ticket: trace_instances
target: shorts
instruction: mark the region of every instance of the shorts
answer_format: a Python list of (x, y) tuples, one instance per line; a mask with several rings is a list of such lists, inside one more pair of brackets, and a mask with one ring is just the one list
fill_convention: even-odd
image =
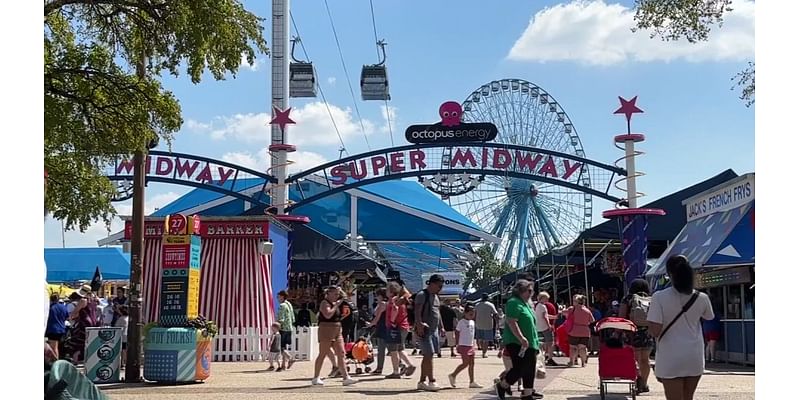
[(449, 347), (452, 347), (456, 345), (455, 332), (453, 331), (447, 331), (446, 334), (446, 342)]
[(554, 342), (554, 338), (553, 333), (551, 329), (546, 329), (548, 330), (538, 332), (538, 335), (541, 341), (548, 344)]
[(268, 358), (269, 356), (268, 361), (273, 362), (275, 362), (279, 360), (281, 352), (270, 352)]
[(386, 342), (386, 348), (389, 353), (403, 351), (405, 350), (405, 344), (403, 343), (390, 343)]
[(419, 344), (420, 350), (423, 356), (433, 356), (437, 351), (439, 347), (439, 338), (437, 332), (434, 330), (419, 338)]
[(588, 347), (590, 343), (590, 338), (588, 337), (580, 337), (568, 336), (568, 341), (570, 346), (574, 346), (583, 345)]
[(721, 337), (720, 332), (718, 331), (710, 331), (704, 333), (704, 338), (706, 342), (713, 340), (715, 341), (719, 341)]
[(65, 335), (66, 334), (48, 333), (47, 332), (46, 336), (49, 341), (54, 341), (58, 342), (62, 340)]
[(648, 349), (652, 348), (654, 344), (654, 340), (646, 329), (637, 330), (637, 331), (633, 336), (631, 344), (636, 349)]
[(337, 322), (321, 322), (318, 327), (318, 343), (326, 343), (337, 342), (343, 345), (344, 343), (341, 324)]
[(494, 341), (495, 339), (495, 334), (493, 329), (481, 330), (483, 329), (476, 329), (475, 334), (475, 339), (477, 340), (488, 341)]
[(456, 347), (457, 354), (458, 353), (463, 358), (467, 358), (471, 356), (474, 356), (475, 354), (474, 346), (468, 346), (460, 345)]
[(286, 350), (288, 346), (291, 346), (292, 342), (292, 332), (290, 331), (280, 331), (281, 339), (281, 350)]

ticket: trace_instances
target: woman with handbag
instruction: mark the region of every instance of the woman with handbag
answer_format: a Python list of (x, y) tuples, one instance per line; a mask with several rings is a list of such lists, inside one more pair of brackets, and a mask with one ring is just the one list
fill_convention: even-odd
[[(385, 377), (388, 379), (400, 379), (404, 376), (412, 376), (416, 368), (404, 351), (405, 346), (404, 339), (411, 327), (408, 318), (407, 306), (409, 302), (409, 296), (402, 286), (396, 282), (391, 282), (387, 288), (388, 299), (385, 313), (386, 317), (385, 321), (387, 330), (386, 335), (386, 346), (391, 358), (393, 372)], [(403, 375), (400, 370), (400, 363), (401, 359), (406, 367)]]
[(581, 361), (581, 366), (585, 367), (588, 362), (588, 348), (591, 338), (591, 330), (589, 327), (595, 320), (591, 311), (585, 306), (586, 298), (582, 295), (575, 295), (573, 298), (573, 306), (565, 310), (567, 318), (564, 324), (565, 329), (568, 334), (570, 360), (567, 367), (571, 367), (577, 364), (577, 358), (580, 357)]
[(672, 286), (653, 294), (648, 313), (649, 331), (657, 340), (656, 367), (655, 374), (659, 382), (663, 383), (666, 400), (692, 400), (699, 381), (705, 369), (704, 348), (704, 340), (700, 320), (710, 320), (714, 318), (713, 308), (707, 295), (694, 289), (694, 272), (685, 256), (678, 255), (668, 258), (666, 265), (666, 270)]

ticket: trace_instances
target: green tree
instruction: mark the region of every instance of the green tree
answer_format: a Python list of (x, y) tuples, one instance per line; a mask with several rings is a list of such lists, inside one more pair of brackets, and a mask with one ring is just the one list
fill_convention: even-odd
[[(204, 72), (209, 71), (214, 79), (222, 80), (228, 73), (235, 77), (243, 56), (252, 66), (258, 53), (266, 54), (268, 50), (263, 34), (263, 19), (249, 12), (236, 0), (49, 0), (44, 5), (44, 107), (45, 127), (44, 164), (49, 176), (45, 203), (55, 218), (64, 220), (66, 227), (84, 230), (94, 221), (101, 218), (109, 223), (115, 212), (110, 202), (114, 189), (110, 181), (103, 176), (103, 168), (116, 157), (144, 149), (146, 144), (160, 138), (169, 143), (182, 124), (180, 104), (172, 93), (164, 89), (158, 79), (164, 71), (179, 77), (179, 68), (184, 68), (193, 83), (199, 83)], [(136, 67), (144, 68), (145, 78), (138, 78)]]
[[(733, 10), (731, 6), (732, 0), (635, 0), (635, 16), (636, 26), (633, 30), (651, 30), (651, 38), (659, 37), (666, 41), (674, 41), (684, 39), (691, 43), (695, 43), (708, 40), (713, 25), (722, 26), (725, 14)], [(747, 68), (737, 74), (732, 79), (735, 83), (731, 89), (741, 88), (740, 97), (748, 108), (755, 103), (755, 62), (749, 62)]]
[(476, 251), (478, 260), (471, 263), (465, 273), (464, 291), (471, 287), (476, 289), (487, 286), (497, 279), (504, 275), (514, 271), (515, 269), (511, 264), (501, 261), (495, 258), (494, 254), (489, 246), (483, 246)]

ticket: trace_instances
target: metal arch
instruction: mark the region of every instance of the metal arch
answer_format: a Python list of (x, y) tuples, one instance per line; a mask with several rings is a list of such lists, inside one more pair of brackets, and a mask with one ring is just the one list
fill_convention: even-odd
[[(233, 190), (223, 188), (218, 186), (205, 184), (206, 183), (188, 181), (184, 180), (179, 180), (172, 178), (153, 176), (146, 176), (146, 182), (165, 183), (174, 184), (202, 189), (212, 191), (260, 205), (270, 206), (269, 198), (265, 195), (255, 197), (246, 195)], [(118, 176), (109, 176), (108, 179), (112, 181), (117, 181), (127, 179), (126, 177)], [(258, 193), (263, 194), (266, 183), (266, 181), (262, 188)]]
[(222, 160), (213, 159), (211, 158), (184, 153), (168, 152), (166, 151), (152, 150), (148, 152), (148, 156), (159, 156), (181, 158), (209, 163), (230, 168), (253, 175), (259, 178), (264, 179), (272, 183), (277, 183), (277, 179), (271, 175), (238, 165)]
[[(261, 205), (270, 205), (269, 197), (263, 194), (268, 185), (276, 183), (277, 179), (271, 175), (225, 161), (189, 154), (154, 150), (149, 152), (149, 158), (154, 159), (158, 157), (167, 157), (173, 160), (195, 161), (229, 169), (235, 171), (234, 176), (229, 178), (230, 183), (223, 186), (207, 182), (175, 177), (176, 172), (174, 170), (171, 176), (164, 176), (154, 175), (150, 171), (145, 177), (146, 182), (168, 183), (192, 187), (211, 191)], [(234, 190), (236, 182), (241, 179), (262, 179), (264, 182), (258, 196), (247, 195)], [(106, 167), (112, 167), (111, 172), (105, 175), (111, 181), (127, 181), (132, 179), (132, 174), (121, 171), (126, 168), (119, 163), (128, 161), (121, 158)], [(247, 174), (247, 178), (240, 176)]]
[[(344, 164), (348, 162), (357, 160), (368, 157), (409, 150), (433, 148), (462, 147), (485, 147), (494, 149), (531, 151), (548, 155), (566, 158), (586, 164), (592, 165), (599, 168), (618, 175), (627, 175), (625, 169), (616, 166), (603, 163), (578, 156), (546, 149), (510, 144), (487, 143), (475, 142), (452, 144), (441, 144), (431, 143), (407, 145), (390, 148), (378, 149), (329, 162), (307, 170), (299, 172), (290, 176), (286, 180), (287, 184), (294, 182), (307, 176), (316, 174), (329, 168)], [(463, 171), (463, 169), (452, 168), (453, 172)], [(540, 179), (539, 175), (531, 175), (536, 177), (536, 179)], [(420, 171), (430, 173), (432, 170)], [(609, 199), (613, 198), (613, 196), (603, 198)], [(391, 174), (395, 177), (400, 174)], [(481, 168), (477, 171), (483, 171)]]
[(450, 169), (431, 169), (419, 171), (412, 171), (379, 176), (331, 188), (325, 191), (298, 201), (287, 207), (287, 209), (291, 210), (325, 197), (348, 190), (375, 183), (391, 180), (428, 175), (439, 173), (450, 174), (468, 173), (469, 174), (480, 174), (498, 176), (507, 176), (524, 179), (530, 179), (565, 187), (593, 195), (607, 200), (613, 202), (619, 202), (621, 199), (603, 192), (576, 184), (542, 176), (533, 174), (522, 173), (513, 171), (486, 170), (475, 168), (452, 168)]

